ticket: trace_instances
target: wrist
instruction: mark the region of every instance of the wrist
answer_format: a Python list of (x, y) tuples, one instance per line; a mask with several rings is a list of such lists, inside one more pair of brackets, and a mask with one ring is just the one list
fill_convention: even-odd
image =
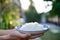
[(15, 29), (11, 29), (13, 30), (10, 30), (9, 34), (12, 36), (18, 36), (19, 32)]

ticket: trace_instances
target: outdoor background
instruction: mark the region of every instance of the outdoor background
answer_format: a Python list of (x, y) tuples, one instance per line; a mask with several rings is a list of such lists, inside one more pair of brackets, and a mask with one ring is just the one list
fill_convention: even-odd
[(22, 25), (26, 23), (33, 22), (37, 22), (42, 24), (46, 24), (50, 26), (49, 32), (48, 30), (44, 35), (44, 36), (41, 37), (40, 40), (60, 40), (60, 0), (0, 0), (0, 29), (4, 29), (4, 30), (8, 29), (12, 29), (16, 27), (14, 26), (21, 25)]

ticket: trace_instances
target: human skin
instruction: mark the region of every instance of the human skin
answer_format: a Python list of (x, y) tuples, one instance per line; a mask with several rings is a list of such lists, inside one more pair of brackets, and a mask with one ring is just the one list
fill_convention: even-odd
[(26, 34), (21, 33), (14, 29), (9, 29), (11, 30), (0, 30), (0, 40), (26, 40), (35, 38), (40, 37), (45, 33), (35, 34), (34, 35), (29, 33), (24, 33)]

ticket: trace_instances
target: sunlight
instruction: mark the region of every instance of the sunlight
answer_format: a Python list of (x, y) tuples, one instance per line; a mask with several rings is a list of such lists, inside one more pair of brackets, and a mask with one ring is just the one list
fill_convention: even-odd
[(10, 20), (10, 24), (13, 24), (12, 20), (11, 22)]
[[(52, 2), (50, 1), (46, 2), (48, 1), (38, 0), (31, 0), (33, 1), (33, 5), (38, 13), (43, 13), (44, 12), (45, 13), (51, 10), (52, 8)], [(21, 0), (22, 8), (24, 10), (28, 10), (30, 3), (30, 1), (28, 0)]]
[[(38, 0), (33, 0), (34, 4), (35, 7), (37, 12), (40, 13), (44, 12), (45, 13), (51, 10), (52, 8), (52, 2), (50, 1), (46, 2), (48, 1)], [(49, 6), (48, 7), (48, 5), (49, 5)]]
[(30, 1), (28, 0), (20, 0), (21, 2), (22, 9), (27, 10), (28, 10), (30, 3)]
[(44, 4), (42, 0), (33, 0), (34, 4), (35, 7), (37, 12), (40, 13), (42, 13), (44, 10)]

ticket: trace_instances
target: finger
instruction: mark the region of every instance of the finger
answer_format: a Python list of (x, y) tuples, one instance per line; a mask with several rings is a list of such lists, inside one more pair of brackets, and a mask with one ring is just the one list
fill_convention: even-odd
[(31, 36), (31, 34), (29, 33), (21, 33), (17, 31), (15, 34), (17, 37), (24, 38)]
[(30, 34), (33, 36), (44, 34), (45, 33), (40, 33), (38, 34)]
[(43, 35), (35, 35), (37, 36), (32, 36), (31, 39), (38, 38), (36, 37), (41, 37)]
[(36, 35), (29, 37), (32, 39), (43, 36), (43, 34), (38, 34), (40, 35)]
[(27, 33), (24, 34), (20, 33), (21, 38), (27, 38), (31, 36), (31, 34)]
[(11, 35), (8, 35), (4, 37), (8, 39), (5, 40), (21, 40), (21, 37)]
[(19, 39), (19, 38), (15, 36), (7, 35), (7, 39), (5, 40), (15, 40)]
[(30, 40), (27, 38), (21, 38), (21, 40)]

